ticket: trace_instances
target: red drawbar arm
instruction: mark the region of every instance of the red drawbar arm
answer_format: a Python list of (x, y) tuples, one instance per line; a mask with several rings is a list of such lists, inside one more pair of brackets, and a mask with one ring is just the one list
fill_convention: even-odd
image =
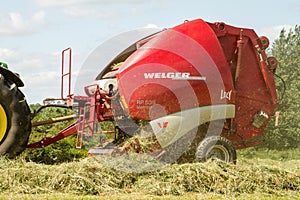
[(78, 124), (79, 123), (75, 123), (64, 129), (54, 136), (52, 137), (47, 137), (42, 139), (41, 141), (33, 143), (27, 145), (27, 148), (42, 148), (47, 146), (58, 141), (76, 133), (77, 132)]

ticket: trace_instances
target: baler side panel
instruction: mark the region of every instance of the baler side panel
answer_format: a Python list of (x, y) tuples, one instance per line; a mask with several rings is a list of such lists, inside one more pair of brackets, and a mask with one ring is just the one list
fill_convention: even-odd
[[(222, 23), (210, 24), (210, 25), (218, 37), (227, 59), (227, 61), (230, 67), (234, 81), (236, 97), (235, 101), (236, 109), (236, 115), (234, 121), (236, 132), (234, 135), (230, 134), (226, 135), (228, 139), (237, 143), (253, 139), (262, 134), (265, 127), (270, 119), (270, 116), (274, 114), (277, 103), (276, 91), (273, 74), (267, 67), (267, 57), (259, 38), (253, 30), (249, 29), (243, 29), (226, 25)], [(256, 127), (252, 124), (257, 113), (258, 113), (262, 110), (267, 113), (269, 117), (260, 127)], [(240, 59), (238, 56), (239, 50), (241, 54)], [(238, 67), (238, 62), (240, 62), (240, 66)]]

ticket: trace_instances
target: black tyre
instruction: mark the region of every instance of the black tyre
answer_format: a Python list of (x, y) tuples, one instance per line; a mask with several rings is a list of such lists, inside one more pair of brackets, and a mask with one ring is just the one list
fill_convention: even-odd
[(203, 139), (198, 146), (197, 149), (195, 156), (196, 157), (196, 161), (201, 162), (207, 161), (209, 159), (218, 159), (222, 160), (226, 162), (230, 162), (235, 164), (237, 158), (236, 151), (233, 146), (231, 142), (225, 138), (220, 136), (211, 136)]
[(5, 155), (11, 159), (19, 154), (26, 148), (31, 130), (30, 110), (24, 96), (15, 84), (8, 81), (0, 73), (0, 155)]

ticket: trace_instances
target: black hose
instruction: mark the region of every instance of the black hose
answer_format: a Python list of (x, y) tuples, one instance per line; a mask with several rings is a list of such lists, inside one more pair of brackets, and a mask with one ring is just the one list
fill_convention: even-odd
[(281, 93), (281, 98), (280, 96), (279, 101), (283, 101), (282, 100), (284, 97), (286, 89), (286, 84), (283, 78), (277, 74), (274, 73), (274, 75), (282, 81), (283, 85), (283, 91)]

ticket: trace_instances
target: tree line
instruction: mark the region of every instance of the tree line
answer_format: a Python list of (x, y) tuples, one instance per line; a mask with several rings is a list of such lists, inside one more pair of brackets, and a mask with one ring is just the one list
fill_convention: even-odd
[(280, 101), (277, 110), (280, 114), (278, 120), (278, 126), (274, 126), (274, 116), (265, 130), (263, 147), (266, 147), (272, 149), (282, 149), (300, 147), (300, 97), (299, 93), (300, 89), (300, 78), (299, 80), (300, 72), (300, 26), (296, 25), (293, 29), (288, 30), (283, 29), (280, 34), (279, 38), (275, 40), (269, 52), (270, 55), (276, 57), (278, 61), (278, 66), (275, 73), (276, 75), (276, 81), (278, 96)]

